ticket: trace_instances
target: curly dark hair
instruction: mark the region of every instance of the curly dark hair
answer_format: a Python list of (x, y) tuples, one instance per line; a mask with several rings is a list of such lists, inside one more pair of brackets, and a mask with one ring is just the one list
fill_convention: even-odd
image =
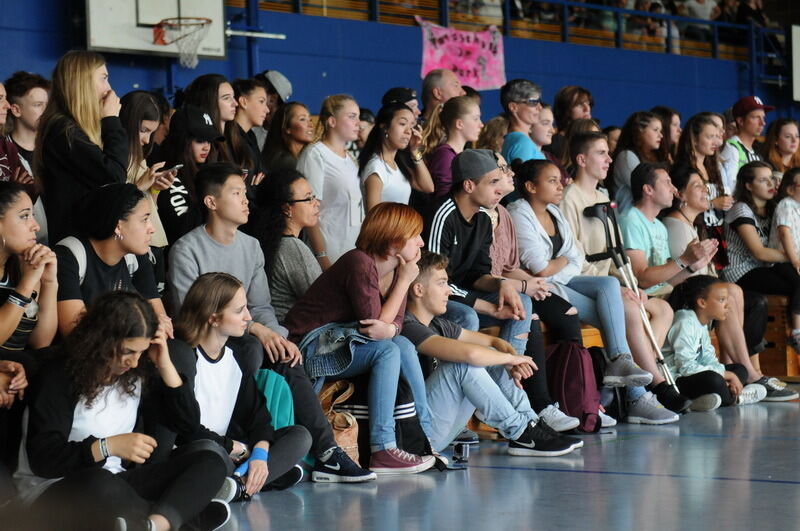
[[(75, 400), (85, 400), (89, 406), (104, 387), (114, 382), (115, 378), (111, 371), (113, 361), (120, 353), (124, 339), (144, 337), (152, 338), (158, 329), (158, 319), (149, 302), (137, 293), (122, 291), (114, 291), (101, 296), (94, 301), (69, 335), (65, 338), (63, 346), (66, 356), (66, 368)], [(153, 368), (146, 355), (137, 368), (128, 371), (115, 379), (122, 390), (132, 396), (135, 392), (137, 383), (141, 377), (143, 383)]]
[(286, 228), (286, 214), (284, 210), (291, 200), (295, 199), (292, 195), (292, 185), (297, 181), (305, 178), (303, 174), (295, 170), (286, 169), (277, 171), (261, 182), (256, 189), (256, 201), (259, 213), (255, 225), (254, 235), (259, 240), (265, 259), (265, 269), (268, 277), (271, 281), (275, 256)]

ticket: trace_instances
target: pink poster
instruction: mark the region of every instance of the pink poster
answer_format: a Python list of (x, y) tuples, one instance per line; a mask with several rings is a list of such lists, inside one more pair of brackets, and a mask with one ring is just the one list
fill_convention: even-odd
[(442, 68), (451, 69), (463, 84), (468, 85), (478, 90), (498, 89), (506, 82), (504, 60), (503, 38), (496, 26), (490, 26), (487, 31), (477, 32), (463, 31), (440, 26), (416, 17), (422, 29), (423, 53), (421, 75), (423, 77), (432, 70)]

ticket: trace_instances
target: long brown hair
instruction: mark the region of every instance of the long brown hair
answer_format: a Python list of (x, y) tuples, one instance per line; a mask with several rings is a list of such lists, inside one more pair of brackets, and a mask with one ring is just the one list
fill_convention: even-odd
[(790, 119), (783, 118), (775, 120), (771, 123), (768, 129), (763, 147), (763, 155), (764, 159), (769, 161), (777, 171), (784, 172), (795, 167), (800, 167), (800, 148), (793, 155), (788, 166), (783, 163), (782, 157), (777, 148), (777, 142), (782, 128), (788, 125), (795, 125), (800, 130), (797, 121)]
[[(696, 159), (697, 155), (696, 146), (703, 129), (708, 126), (718, 127), (712, 118), (712, 113), (700, 113), (693, 116), (686, 122), (685, 127), (678, 143), (674, 166), (678, 166), (685, 165), (700, 170), (696, 166)], [(716, 186), (719, 193), (724, 192), (717, 150), (713, 156), (704, 156), (703, 165), (708, 177), (708, 182)]]
[(219, 312), (223, 311), (243, 285), (237, 278), (229, 274), (220, 272), (214, 272), (201, 275), (194, 282), (187, 293), (175, 323), (175, 335), (193, 347), (197, 346), (199, 342), (212, 328), (209, 319)]
[(433, 149), (447, 140), (449, 130), (453, 127), (458, 119), (461, 119), (468, 114), (472, 106), (477, 106), (474, 99), (468, 96), (459, 96), (450, 99), (442, 105), (438, 106), (434, 110), (426, 123), (424, 134), (423, 133), (425, 153), (430, 153)]

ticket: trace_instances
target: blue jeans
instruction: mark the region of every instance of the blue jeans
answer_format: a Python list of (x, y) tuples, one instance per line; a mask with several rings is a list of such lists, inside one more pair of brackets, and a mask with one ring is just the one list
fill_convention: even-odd
[(516, 387), (503, 366), (487, 367), (476, 367), (463, 363), (441, 362), (426, 380), (426, 385), (432, 420), (431, 445), (436, 451), (442, 451), (455, 439), (476, 409), (481, 413), (483, 422), (498, 429), (503, 436), (511, 440), (519, 438), (530, 422), (539, 419), (532, 408), (525, 392)]
[[(571, 279), (569, 283), (563, 286), (570, 302), (577, 309), (580, 320), (589, 324), (599, 329), (602, 335), (604, 345), (611, 359), (615, 358), (621, 354), (631, 352), (626, 337), (625, 313), (620, 286), (618, 279), (608, 276), (576, 276)], [(628, 387), (628, 399), (632, 401), (637, 399), (645, 393), (645, 389), (641, 387)]]
[(450, 300), (447, 304), (447, 308), (446, 312), (442, 317), (451, 321), (461, 326), (462, 328), (473, 331), (478, 331), (480, 326), (478, 316), (476, 312), (473, 308), (462, 303)]
[(432, 433), (424, 379), (415, 348), (409, 340), (401, 335), (392, 339), (374, 341), (352, 346), (353, 358), (351, 365), (342, 373), (329, 377), (329, 379), (346, 379), (366, 373), (370, 373), (368, 394), (369, 408), (370, 440), (372, 452), (396, 447), (395, 423), (393, 417), (399, 378), (402, 371), (411, 388), (414, 399), (416, 411), (422, 427), (426, 434)]
[(631, 353), (626, 337), (625, 314), (619, 281), (615, 278), (608, 276), (575, 276), (564, 287), (570, 302), (577, 310), (581, 321), (588, 323), (599, 329), (602, 335), (605, 348), (612, 359), (623, 353)]
[[(532, 307), (532, 303), (530, 297), (524, 294), (519, 294), (520, 298), (525, 311), (525, 318), (521, 320), (517, 320), (511, 319), (501, 320), (491, 316), (482, 314), (478, 314), (479, 321), (481, 328), (499, 325), (501, 327), (500, 338), (510, 343), (519, 354), (525, 353), (528, 340), (527, 337), (530, 331), (533, 312)], [(479, 298), (495, 304), (499, 301), (499, 293), (479, 292)], [(527, 336), (522, 338), (517, 336)]]

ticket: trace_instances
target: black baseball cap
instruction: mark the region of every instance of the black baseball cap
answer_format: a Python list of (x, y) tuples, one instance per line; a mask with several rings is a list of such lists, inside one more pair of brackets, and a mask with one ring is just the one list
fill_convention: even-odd
[(412, 88), (396, 87), (388, 90), (383, 96), (382, 101), (382, 105), (387, 105), (391, 103), (406, 103), (417, 98), (416, 90), (415, 92)]
[(211, 116), (198, 107), (190, 104), (184, 104), (172, 117), (170, 123), (170, 129), (186, 133), (193, 138), (199, 141), (206, 141), (210, 142), (219, 141), (224, 141), (225, 137), (220, 132), (214, 125)]

